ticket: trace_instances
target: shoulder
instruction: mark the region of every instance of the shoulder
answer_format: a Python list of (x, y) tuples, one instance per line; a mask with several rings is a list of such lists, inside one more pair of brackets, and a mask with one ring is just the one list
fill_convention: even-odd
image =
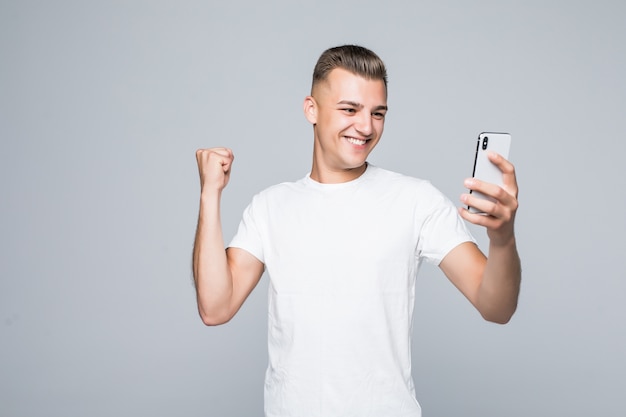
[(429, 213), (443, 209), (449, 209), (454, 206), (450, 199), (446, 196), (428, 180), (411, 176), (377, 167), (372, 167), (372, 184), (377, 183), (372, 188), (377, 189), (379, 194), (386, 199), (392, 199), (399, 204), (405, 204), (410, 205), (415, 208), (416, 212)]
[(258, 204), (263, 203), (268, 203), (274, 201), (280, 201), (299, 193), (305, 189), (305, 179), (300, 179), (302, 180), (284, 182), (272, 185), (256, 193), (252, 199), (252, 203)]
[(389, 187), (393, 189), (413, 190), (415, 193), (436, 194), (441, 194), (437, 188), (428, 180), (411, 176), (371, 165), (370, 168), (372, 181), (376, 182), (385, 187)]

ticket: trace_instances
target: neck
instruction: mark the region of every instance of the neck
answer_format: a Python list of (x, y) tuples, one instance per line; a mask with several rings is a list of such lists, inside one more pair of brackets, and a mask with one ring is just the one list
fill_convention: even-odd
[(314, 161), (310, 176), (310, 178), (320, 183), (327, 184), (334, 184), (348, 182), (359, 178), (367, 170), (367, 161), (361, 166), (349, 169), (339, 169), (335, 170), (321, 167)]

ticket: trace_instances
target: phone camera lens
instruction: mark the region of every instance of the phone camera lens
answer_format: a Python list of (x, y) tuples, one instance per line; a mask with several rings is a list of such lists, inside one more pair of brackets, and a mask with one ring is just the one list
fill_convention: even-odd
[(482, 149), (485, 150), (487, 149), (488, 145), (488, 138), (486, 135), (483, 139)]

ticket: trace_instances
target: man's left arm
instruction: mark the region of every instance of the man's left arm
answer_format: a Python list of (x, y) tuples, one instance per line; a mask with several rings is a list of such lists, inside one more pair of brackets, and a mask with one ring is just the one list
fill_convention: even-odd
[(478, 191), (494, 198), (495, 202), (480, 199), (470, 194), (462, 194), (461, 199), (464, 205), (473, 206), (487, 214), (470, 213), (466, 208), (459, 208), (460, 216), (470, 223), (486, 227), (489, 239), (489, 250), (487, 258), (474, 243), (468, 242), (461, 244), (448, 253), (440, 263), (440, 267), (453, 284), (464, 294), (486, 320), (503, 324), (508, 322), (516, 310), (521, 280), (521, 264), (517, 250), (514, 229), (515, 216), (518, 206), (517, 198), (518, 192), (514, 166), (499, 154), (490, 154), (489, 158), (503, 173), (503, 186), (501, 187), (472, 178), (465, 181), (467, 189)]

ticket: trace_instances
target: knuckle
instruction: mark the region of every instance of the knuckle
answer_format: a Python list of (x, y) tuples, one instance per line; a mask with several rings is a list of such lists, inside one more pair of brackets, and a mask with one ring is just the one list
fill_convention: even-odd
[(503, 188), (499, 187), (496, 191), (495, 189), (494, 197), (498, 200), (501, 201), (505, 200), (508, 196), (509, 195)]

